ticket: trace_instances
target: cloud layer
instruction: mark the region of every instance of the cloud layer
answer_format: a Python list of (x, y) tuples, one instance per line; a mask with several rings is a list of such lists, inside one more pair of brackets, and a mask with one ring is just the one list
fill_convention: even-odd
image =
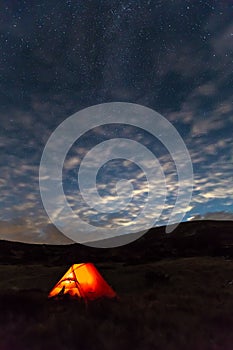
[[(232, 85), (233, 37), (232, 3), (226, 1), (212, 1), (200, 3), (181, 1), (151, 2), (110, 1), (98, 7), (95, 2), (63, 3), (41, 1), (34, 7), (27, 1), (22, 4), (4, 2), (0, 21), (1, 49), (0, 74), (0, 148), (1, 152), (0, 165), (0, 219), (4, 222), (0, 237), (32, 241), (60, 242), (56, 235), (47, 230), (49, 222), (40, 198), (38, 173), (41, 156), (47, 140), (56, 127), (70, 115), (85, 107), (104, 102), (123, 101), (145, 105), (159, 112), (173, 124), (184, 140), (192, 160), (194, 172), (194, 191), (190, 206), (179, 210), (187, 210), (186, 220), (192, 217), (231, 217), (233, 200), (232, 183), (233, 149), (232, 139), (233, 117)], [(160, 217), (160, 207), (156, 201), (151, 217), (158, 217), (158, 224), (166, 224), (175, 202), (178, 189), (176, 168), (166, 149), (148, 133), (131, 127), (112, 125), (108, 127), (99, 127), (83, 136), (71, 149), (64, 164), (64, 187), (68, 201), (77, 215), (83, 220), (107, 227), (121, 225), (128, 227), (144, 208), (148, 193), (148, 184), (142, 171), (127, 160), (112, 161), (101, 169), (97, 187), (104, 201), (111, 207), (117, 194), (116, 183), (121, 179), (130, 181), (132, 188), (132, 199), (126, 210), (108, 215), (98, 212), (86, 204), (79, 192), (77, 173), (84, 157), (95, 145), (112, 138), (123, 137), (130, 138), (142, 144), (153, 152), (160, 163), (166, 179), (167, 198)], [(157, 190), (158, 199), (164, 192), (161, 181), (156, 173), (152, 185)], [(123, 186), (119, 192), (122, 199), (126, 199), (127, 189)], [(60, 219), (62, 208), (53, 215)], [(14, 220), (23, 220), (19, 226)], [(4, 226), (7, 219), (10, 226)]]

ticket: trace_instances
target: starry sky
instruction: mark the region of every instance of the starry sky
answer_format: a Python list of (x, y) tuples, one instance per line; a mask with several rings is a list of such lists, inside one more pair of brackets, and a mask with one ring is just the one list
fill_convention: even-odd
[[(61, 122), (77, 111), (97, 104), (109, 102), (127, 102), (139, 104), (155, 110), (171, 122), (184, 140), (192, 161), (194, 174), (194, 185), (193, 196), (184, 220), (191, 220), (196, 218), (233, 219), (233, 141), (233, 0), (156, 0), (116, 0), (38, 1), (22, 0), (14, 1), (0, 0), (0, 145), (1, 149), (0, 166), (0, 238), (37, 242), (58, 242), (41, 200), (38, 180), (41, 155), (50, 135)], [(175, 168), (167, 151), (148, 133), (115, 124), (91, 130), (73, 145), (64, 164), (64, 190), (70, 203), (81, 218), (97, 226), (109, 226), (122, 224), (140, 212), (146, 197), (146, 181), (137, 166), (123, 160), (114, 160), (101, 169), (99, 176), (99, 193), (107, 199), (114, 194), (114, 185), (120, 177), (141, 179), (135, 185), (135, 197), (127, 213), (101, 216), (85, 204), (75, 181), (78, 168), (83, 157), (94, 146), (113, 137), (127, 137), (139, 141), (154, 152), (163, 167), (168, 187), (167, 205), (159, 221), (159, 225), (165, 225), (177, 191)]]

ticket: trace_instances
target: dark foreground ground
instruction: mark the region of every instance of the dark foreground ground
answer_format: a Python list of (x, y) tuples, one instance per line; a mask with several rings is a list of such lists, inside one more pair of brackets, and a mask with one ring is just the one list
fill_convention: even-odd
[(56, 301), (47, 299), (48, 292), (67, 269), (69, 265), (56, 267), (40, 265), (0, 265), (0, 350), (40, 350), (44, 349), (69, 350), (103, 350), (154, 349), (169, 350), (173, 349), (182, 350), (233, 350), (233, 261), (223, 257), (187, 257), (189, 258), (167, 259), (150, 263), (127, 265), (117, 262), (95, 264), (106, 279), (119, 294), (119, 301), (112, 301), (104, 300), (85, 305), (76, 301)]

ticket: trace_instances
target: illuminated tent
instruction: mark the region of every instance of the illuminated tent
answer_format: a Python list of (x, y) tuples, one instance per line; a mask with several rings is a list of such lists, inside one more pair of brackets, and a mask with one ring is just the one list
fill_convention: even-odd
[(71, 266), (65, 274), (58, 282), (49, 294), (49, 298), (63, 295), (67, 294), (72, 297), (77, 298), (83, 298), (86, 300), (92, 300), (104, 297), (111, 298), (115, 298), (116, 294), (103, 278), (92, 263), (84, 263), (80, 264), (75, 264)]

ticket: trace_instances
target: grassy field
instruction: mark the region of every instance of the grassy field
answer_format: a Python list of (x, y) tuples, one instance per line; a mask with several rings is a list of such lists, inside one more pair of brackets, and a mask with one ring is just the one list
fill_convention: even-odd
[(162, 260), (154, 263), (137, 265), (125, 265), (121, 263), (102, 263), (96, 265), (108, 282), (117, 292), (119, 296), (119, 301), (102, 300), (91, 303), (87, 307), (82, 303), (68, 300), (60, 301), (48, 300), (47, 295), (49, 291), (69, 266), (49, 267), (38, 265), (0, 265), (0, 350), (17, 350), (66, 349), (70, 350), (115, 349), (126, 350), (130, 349), (155, 350), (187, 349), (192, 350), (233, 350), (233, 278), (233, 261), (221, 258), (201, 257), (169, 260)]

